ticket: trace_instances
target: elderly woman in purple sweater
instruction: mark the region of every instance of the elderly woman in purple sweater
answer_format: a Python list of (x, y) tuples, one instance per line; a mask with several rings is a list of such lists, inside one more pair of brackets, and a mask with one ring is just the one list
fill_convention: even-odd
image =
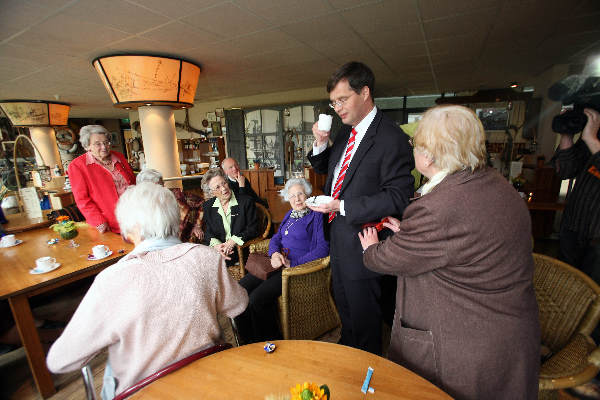
[(290, 268), (329, 255), (329, 246), (323, 234), (323, 215), (307, 208), (305, 201), (312, 191), (312, 187), (306, 180), (295, 178), (287, 181), (285, 187), (280, 193), (284, 200), (289, 202), (292, 208), (285, 216), (277, 232), (270, 240), (268, 254), (271, 258), (272, 267), (279, 270), (264, 281), (252, 275), (248, 274), (238, 282), (246, 289), (249, 295), (249, 303), (245, 312), (239, 316), (236, 320), (240, 334), (246, 343), (275, 339), (280, 337), (276, 314), (277, 299), (281, 294), (281, 267)]

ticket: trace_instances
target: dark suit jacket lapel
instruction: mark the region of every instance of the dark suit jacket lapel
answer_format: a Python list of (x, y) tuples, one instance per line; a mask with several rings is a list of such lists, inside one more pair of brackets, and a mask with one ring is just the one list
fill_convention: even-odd
[(355, 153), (346, 172), (342, 186), (340, 190), (340, 197), (350, 182), (361, 161), (373, 144), (377, 129), (382, 116), (381, 111), (378, 110), (374, 119), (368, 128)]

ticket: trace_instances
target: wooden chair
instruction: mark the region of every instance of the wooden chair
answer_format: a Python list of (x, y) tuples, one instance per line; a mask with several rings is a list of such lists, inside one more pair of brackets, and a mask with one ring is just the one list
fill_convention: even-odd
[[(282, 294), (279, 298), (279, 316), (284, 340), (299, 339), (312, 340), (341, 325), (340, 319), (330, 290), (331, 279), (330, 270), (330, 258), (328, 256), (291, 268), (287, 268), (282, 271)], [(269, 239), (250, 245), (250, 252), (268, 253)]]
[(558, 398), (558, 389), (578, 386), (591, 380), (600, 370), (600, 351), (590, 336), (600, 320), (600, 287), (589, 277), (572, 266), (551, 257), (534, 253), (533, 256), (535, 265), (534, 286), (538, 303), (541, 329), (542, 353), (549, 353), (542, 362), (539, 379), (539, 399)]
[[(216, 345), (193, 354), (187, 357), (169, 365), (153, 374), (145, 378), (126, 389), (115, 397), (114, 400), (122, 400), (127, 398), (144, 387), (166, 375), (179, 369), (193, 362), (194, 361), (212, 354), (231, 348), (231, 344), (226, 343)], [(87, 398), (89, 400), (96, 400), (90, 365), (86, 365), (82, 370)]]
[(271, 226), (272, 222), (272, 218), (270, 212), (263, 205), (259, 203), (255, 203), (256, 209), (258, 228), (259, 236), (253, 239), (246, 241), (242, 246), (236, 245), (239, 259), (240, 273), (242, 278), (245, 274), (245, 266), (244, 249), (248, 248), (254, 244), (266, 239), (269, 233)]

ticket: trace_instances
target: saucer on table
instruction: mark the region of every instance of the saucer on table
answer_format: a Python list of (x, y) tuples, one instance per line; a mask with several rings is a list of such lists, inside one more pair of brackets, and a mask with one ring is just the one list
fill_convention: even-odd
[(23, 241), (24, 240), (16, 239), (15, 243), (11, 245), (0, 245), (1, 248), (13, 247), (14, 246), (21, 244)]
[(96, 260), (100, 260), (108, 257), (112, 255), (113, 254), (112, 250), (109, 250), (103, 257), (97, 258), (92, 254), (88, 254), (87, 260), (89, 261)]
[(50, 272), (58, 268), (62, 264), (58, 263), (54, 263), (53, 267), (47, 270), (43, 270), (43, 271), (37, 269), (37, 267), (30, 270), (29, 271), (30, 274), (41, 274), (45, 273)]
[(318, 195), (320, 196), (313, 196), (307, 199), (306, 199), (305, 203), (310, 206), (318, 206), (329, 203), (330, 202), (334, 200), (334, 198), (330, 196), (322, 195)]

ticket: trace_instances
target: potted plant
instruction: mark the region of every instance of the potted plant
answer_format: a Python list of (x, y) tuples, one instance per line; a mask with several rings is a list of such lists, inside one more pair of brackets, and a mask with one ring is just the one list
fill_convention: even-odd
[(78, 234), (77, 228), (83, 225), (83, 223), (77, 223), (73, 221), (72, 222), (68, 216), (60, 216), (56, 218), (57, 222), (49, 227), (60, 234), (61, 238), (66, 239), (71, 239), (75, 238)]

